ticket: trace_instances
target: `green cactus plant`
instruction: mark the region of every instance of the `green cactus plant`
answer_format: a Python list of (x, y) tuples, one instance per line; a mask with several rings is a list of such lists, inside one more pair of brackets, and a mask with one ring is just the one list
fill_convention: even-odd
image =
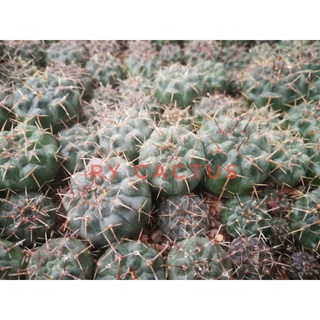
[(222, 94), (214, 94), (212, 95), (204, 96), (197, 102), (195, 104), (192, 110), (193, 115), (195, 124), (200, 128), (205, 119), (210, 119), (218, 116), (229, 115), (238, 116), (246, 112), (248, 107), (246, 100), (241, 97), (239, 98), (235, 98)]
[(267, 245), (258, 237), (236, 237), (231, 243), (228, 251), (229, 257), (232, 261), (234, 266), (235, 272), (235, 278), (241, 280), (267, 280), (274, 279), (276, 274), (277, 268), (277, 261), (272, 248)]
[(0, 132), (0, 190), (10, 190), (18, 192), (27, 190), (34, 191), (41, 189), (47, 183), (55, 179), (58, 172), (59, 165), (58, 144), (56, 138), (50, 133), (33, 126), (23, 123), (16, 126), (13, 130)]
[(235, 194), (244, 194), (253, 189), (255, 185), (264, 183), (269, 174), (269, 166), (268, 157), (271, 151), (271, 147), (267, 137), (251, 117), (245, 116), (233, 118), (229, 116), (221, 117), (215, 117), (204, 121), (198, 132), (198, 136), (204, 143), (205, 156), (209, 163), (204, 180), (204, 185), (208, 191), (220, 196), (231, 196)]
[(132, 108), (128, 110), (123, 111), (123, 117), (118, 120), (113, 119), (110, 121), (106, 120), (100, 123), (98, 131), (98, 137), (101, 153), (106, 156), (113, 154), (116, 156), (122, 156), (130, 161), (134, 161), (138, 159), (140, 147), (149, 137), (153, 130), (155, 125), (153, 120), (149, 114), (148, 110)]
[(202, 237), (207, 236), (211, 226), (209, 216), (209, 206), (198, 196), (194, 194), (189, 194), (182, 196), (173, 196), (165, 198), (160, 204), (157, 211), (158, 223), (159, 228), (162, 234), (172, 241), (179, 241), (193, 236)]
[(24, 246), (33, 246), (45, 242), (46, 238), (50, 237), (50, 233), (56, 228), (59, 216), (56, 205), (50, 197), (39, 192), (29, 192), (27, 193), (13, 193), (4, 199), (0, 199), (0, 228), (2, 236), (10, 241), (23, 243)]
[(227, 91), (229, 84), (229, 80), (228, 75), (223, 63), (218, 62), (206, 61), (199, 61), (194, 67), (197, 71), (201, 78), (201, 82), (203, 83), (204, 87), (204, 91), (210, 94), (217, 93), (224, 93)]
[(165, 267), (163, 258), (161, 257), (161, 253), (152, 247), (140, 241), (122, 241), (109, 248), (97, 261), (97, 266), (94, 277), (95, 280), (165, 280)]
[(286, 111), (292, 106), (302, 103), (304, 98), (307, 97), (310, 83), (313, 77), (315, 77), (314, 70), (306, 69), (301, 65), (293, 65), (285, 61), (278, 60), (251, 67), (245, 79), (243, 85), (242, 94), (250, 101), (254, 103), (258, 106), (263, 106), (270, 105), (274, 110), (281, 111)]
[(23, 251), (19, 246), (19, 243), (16, 243), (0, 238), (0, 280), (20, 280), (25, 278), (25, 273), (24, 271), (26, 263), (26, 257)]
[(142, 144), (139, 155), (139, 168), (150, 184), (153, 191), (159, 196), (183, 195), (194, 190), (200, 182), (204, 174), (206, 162), (204, 155), (204, 150), (202, 142), (195, 134), (182, 127), (172, 126), (168, 128), (156, 128), (147, 140)]
[(285, 113), (282, 122), (283, 127), (284, 127), (303, 138), (307, 141), (309, 138), (317, 132), (319, 132), (320, 120), (320, 110), (319, 106), (315, 103), (302, 103), (293, 107)]
[(19, 121), (27, 121), (31, 124), (36, 124), (45, 129), (50, 129), (55, 133), (62, 129), (80, 121), (83, 112), (78, 84), (75, 80), (65, 78), (43, 72), (40, 72), (27, 80), (22, 86), (14, 91), (14, 103), (13, 110), (16, 114)]
[(179, 45), (175, 43), (168, 43), (163, 45), (159, 51), (159, 58), (161, 62), (162, 65), (168, 65), (181, 62), (183, 59), (183, 51)]
[(59, 132), (57, 138), (60, 146), (59, 151), (60, 157), (62, 158), (61, 163), (64, 170), (69, 174), (83, 170), (91, 158), (99, 156), (100, 147), (99, 146), (99, 140), (97, 134), (94, 130), (94, 128), (86, 127), (80, 124), (75, 124), (70, 128), (64, 129)]
[(48, 74), (52, 74), (60, 78), (72, 79), (74, 82), (74, 86), (76, 86), (80, 93), (81, 100), (88, 102), (92, 100), (94, 88), (93, 79), (90, 73), (87, 69), (80, 66), (74, 64), (66, 65), (61, 65), (51, 65), (46, 67), (45, 72)]
[(8, 40), (10, 41), (5, 41), (5, 45), (6, 59), (11, 59), (20, 58), (27, 61), (30, 61), (39, 67), (46, 67), (47, 62), (46, 59), (46, 53), (44, 41), (36, 40)]
[(30, 255), (26, 270), (28, 280), (90, 280), (93, 278), (94, 268), (94, 259), (89, 247), (79, 240), (71, 237), (65, 237), (61, 238), (54, 238), (50, 239), (40, 247), (36, 248)]
[(157, 52), (152, 45), (153, 44), (149, 41), (140, 40), (142, 41), (130, 41), (128, 45), (128, 49), (127, 56), (124, 60), (124, 63), (126, 67), (128, 76), (136, 76), (141, 75), (148, 78), (152, 78), (160, 66), (160, 60), (158, 56)]
[(309, 166), (309, 158), (307, 146), (305, 144), (303, 139), (298, 136), (293, 135), (289, 130), (276, 130), (271, 136), (270, 142), (272, 146), (272, 152), (269, 158), (270, 166), (270, 181), (276, 185), (283, 185), (293, 187), (302, 181), (302, 179), (306, 177)]
[(206, 238), (195, 237), (183, 240), (174, 244), (168, 254), (167, 260), (168, 278), (170, 280), (207, 280), (211, 279), (216, 280), (227, 280), (231, 278), (233, 271), (232, 261), (231, 261), (226, 252), (221, 245), (212, 243)]
[(57, 65), (57, 64), (64, 65), (76, 64), (84, 68), (86, 63), (89, 59), (90, 55), (89, 57), (88, 45), (87, 41), (81, 41), (64, 40), (51, 43), (47, 49), (47, 64), (50, 65), (50, 64)]
[(196, 68), (184, 66), (180, 64), (173, 64), (166, 67), (160, 68), (156, 76), (154, 81), (155, 95), (159, 102), (166, 105), (175, 105), (175, 104), (179, 107), (184, 108), (193, 105), (193, 101), (204, 93), (204, 89), (203, 79)]
[(235, 238), (239, 236), (245, 236), (249, 237), (254, 236), (262, 236), (266, 237), (270, 232), (271, 225), (270, 224), (272, 217), (268, 212), (268, 208), (265, 201), (257, 199), (256, 197), (244, 195), (245, 196), (236, 196), (233, 198), (229, 199), (224, 203), (221, 215), (221, 220), (227, 233), (232, 237)]
[(315, 252), (320, 253), (320, 210), (319, 206), (320, 200), (320, 187), (301, 195), (294, 203), (291, 211), (288, 216), (289, 221), (290, 225), (290, 232), (294, 236), (295, 243), (303, 247), (311, 250)]
[(164, 110), (160, 117), (158, 124), (158, 127), (162, 127), (163, 128), (173, 126), (182, 127), (190, 131), (195, 131), (195, 128), (190, 106), (184, 109), (179, 108), (175, 106), (164, 106)]
[(104, 86), (109, 85), (114, 85), (120, 80), (124, 78), (124, 73), (121, 60), (115, 57), (109, 53), (101, 52), (90, 57), (86, 64), (86, 69), (91, 73), (92, 79), (96, 86), (100, 85)]
[(63, 206), (67, 213), (67, 224), (74, 234), (82, 239), (89, 240), (95, 247), (102, 247), (126, 238), (134, 240), (149, 221), (152, 204), (150, 187), (145, 179), (140, 179), (141, 173), (136, 166), (119, 157), (111, 157), (113, 158), (94, 159), (89, 162), (85, 170), (79, 172), (72, 175), (70, 179), (70, 188), (62, 197)]

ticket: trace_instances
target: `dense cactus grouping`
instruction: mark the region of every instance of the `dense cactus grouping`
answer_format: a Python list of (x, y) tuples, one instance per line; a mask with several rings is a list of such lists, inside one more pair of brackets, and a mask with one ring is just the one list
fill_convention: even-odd
[(320, 279), (320, 41), (242, 41), (202, 40), (78, 41), (2, 40), (0, 44), (0, 279), (39, 280), (112, 280), (217, 280)]

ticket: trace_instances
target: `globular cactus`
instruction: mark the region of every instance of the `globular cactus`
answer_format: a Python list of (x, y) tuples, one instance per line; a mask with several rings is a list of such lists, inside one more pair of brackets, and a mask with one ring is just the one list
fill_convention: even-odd
[(215, 117), (204, 121), (198, 132), (199, 139), (203, 140), (206, 159), (209, 162), (204, 179), (204, 185), (206, 189), (214, 194), (222, 196), (231, 196), (237, 194), (244, 194), (253, 189), (256, 185), (263, 184), (269, 175), (269, 166), (268, 159), (271, 149), (267, 136), (262, 131), (254, 120), (250, 117), (244, 116), (233, 118), (229, 116), (219, 117)]
[(149, 79), (140, 75), (136, 75), (138, 76), (133, 76), (120, 81), (119, 87), (118, 90), (121, 97), (125, 97), (134, 93), (139, 94), (139, 99), (143, 96), (153, 94), (153, 82)]
[(80, 92), (77, 81), (44, 72), (40, 72), (25, 81), (21, 87), (15, 89), (13, 102), (14, 102), (13, 110), (16, 114), (19, 121), (27, 121), (31, 124), (35, 124), (45, 129), (50, 129), (55, 133), (64, 128), (71, 126), (81, 120), (83, 110), (82, 108)]
[(241, 98), (235, 98), (222, 94), (212, 94), (214, 95), (203, 96), (200, 100), (196, 102), (192, 110), (194, 121), (197, 127), (201, 127), (204, 120), (226, 115), (238, 116), (247, 111), (247, 103), (245, 99)]
[(121, 60), (108, 52), (100, 52), (90, 57), (86, 64), (86, 68), (91, 75), (92, 79), (96, 86), (103, 85), (101, 86), (111, 85), (115, 85), (120, 80), (124, 78), (124, 73), (122, 65)]
[(145, 244), (140, 241), (123, 241), (110, 247), (97, 261), (97, 265), (94, 277), (95, 280), (165, 280), (166, 275), (165, 270), (165, 266), (163, 258), (161, 257), (161, 253), (149, 245)]
[(182, 196), (173, 196), (165, 198), (160, 204), (158, 210), (156, 211), (158, 219), (158, 225), (161, 232), (165, 237), (173, 241), (178, 241), (195, 236), (200, 237), (204, 237), (208, 235), (211, 226), (209, 216), (209, 206), (198, 196), (194, 194), (187, 194)]
[(32, 280), (90, 280), (93, 278), (94, 268), (94, 259), (89, 247), (78, 239), (70, 237), (64, 237), (62, 238), (52, 238), (50, 239), (40, 247), (31, 252), (27, 265), (26, 271), (27, 275), (27, 279)]
[(217, 41), (213, 41), (198, 40), (194, 41), (191, 41), (186, 43), (184, 49), (184, 59), (187, 64), (195, 65), (196, 64), (201, 61), (217, 61), (219, 54), (220, 53), (222, 49), (221, 44)]
[(0, 199), (0, 226), (1, 234), (7, 239), (14, 242), (19, 242), (26, 246), (34, 246), (42, 243), (51, 236), (50, 232), (54, 231), (57, 226), (59, 215), (57, 208), (52, 198), (39, 192), (30, 192), (26, 193), (12, 193), (4, 199)]
[(191, 108), (189, 107), (182, 109), (175, 106), (169, 106), (171, 107), (164, 106), (163, 111), (163, 112), (160, 116), (159, 122), (157, 123), (158, 127), (162, 127), (162, 128), (174, 126), (178, 127), (182, 127), (190, 131), (195, 131), (194, 120), (194, 118), (191, 113)]
[(258, 106), (270, 105), (274, 110), (281, 111), (287, 111), (289, 108), (303, 102), (303, 98), (308, 95), (308, 90), (311, 78), (315, 76), (311, 69), (304, 69), (300, 64), (294, 65), (285, 61), (277, 60), (252, 67), (252, 70), (249, 70), (243, 85), (242, 94), (250, 101), (254, 103)]
[(245, 196), (236, 196), (233, 198), (229, 199), (223, 204), (223, 208), (221, 214), (221, 219), (225, 229), (229, 235), (235, 238), (239, 236), (267, 236), (270, 231), (271, 226), (270, 223), (272, 216), (268, 213), (268, 209), (265, 201), (257, 199), (256, 197), (244, 195)]
[(277, 262), (274, 254), (272, 248), (267, 245), (258, 237), (236, 237), (231, 243), (228, 251), (230, 260), (231, 259), (234, 266), (235, 274), (235, 278), (239, 280), (265, 280), (274, 279), (277, 269)]
[(55, 179), (58, 172), (59, 166), (58, 144), (56, 138), (50, 133), (44, 131), (37, 127), (23, 123), (16, 126), (12, 131), (4, 131), (0, 132), (0, 190), (25, 191), (25, 189), (35, 191), (40, 189), (49, 182)]
[(206, 162), (204, 154), (204, 150), (202, 142), (195, 134), (182, 127), (171, 126), (167, 128), (156, 128), (147, 140), (142, 144), (139, 155), (139, 167), (144, 177), (146, 178), (155, 194), (164, 196), (183, 195), (194, 190), (200, 182), (204, 174)]
[(303, 139), (298, 136), (293, 135), (289, 130), (275, 130), (270, 139), (270, 142), (272, 146), (272, 153), (268, 159), (270, 164), (270, 175), (269, 180), (276, 185), (282, 185), (292, 187), (296, 186), (298, 183), (302, 182), (302, 179), (306, 177), (309, 167), (309, 158), (307, 146), (305, 144)]
[(30, 61), (39, 67), (45, 67), (47, 63), (46, 56), (46, 52), (45, 45), (44, 41), (34, 40), (33, 41), (29, 40), (11, 40), (4, 42), (5, 46), (5, 50), (6, 54), (4, 56), (6, 60), (20, 58), (26, 61)]
[(229, 78), (226, 70), (223, 64), (219, 62), (205, 61), (199, 61), (194, 67), (197, 71), (201, 78), (201, 82), (204, 86), (204, 91), (211, 94), (216, 93), (222, 93), (226, 92), (229, 85)]
[(167, 43), (169, 44), (164, 44), (161, 48), (159, 52), (159, 58), (161, 62), (162, 65), (168, 65), (181, 62), (183, 58), (183, 51), (181, 48), (181, 46), (175, 43)]
[(62, 65), (56, 64), (58, 65), (50, 65), (45, 69), (46, 73), (51, 74), (63, 79), (63, 78), (72, 80), (74, 82), (74, 86), (79, 90), (81, 102), (83, 101), (90, 102), (93, 96), (93, 91), (95, 87), (93, 83), (93, 79), (91, 74), (87, 69), (80, 66), (74, 64), (66, 65)]
[(99, 140), (96, 132), (93, 127), (86, 127), (80, 124), (75, 124), (70, 128), (64, 129), (59, 132), (57, 137), (59, 144), (59, 154), (62, 159), (61, 164), (65, 172), (69, 174), (83, 170), (91, 158), (100, 156), (99, 155), (100, 148), (99, 144)]
[(296, 244), (316, 252), (320, 253), (320, 210), (319, 206), (320, 200), (320, 189), (319, 187), (315, 189), (304, 194), (297, 198), (293, 204), (293, 207), (291, 211), (288, 216), (289, 221), (290, 225), (290, 232), (293, 236)]
[(233, 267), (232, 262), (227, 253), (220, 244), (213, 243), (207, 238), (194, 237), (180, 241), (174, 244), (168, 254), (166, 265), (168, 270), (168, 280), (226, 280), (231, 279), (233, 272)]
[(166, 105), (176, 105), (179, 107), (184, 108), (193, 105), (195, 99), (202, 95), (204, 93), (205, 87), (204, 89), (203, 79), (196, 68), (184, 66), (180, 64), (173, 64), (166, 67), (160, 68), (156, 76), (154, 81), (155, 95), (159, 102)]
[(127, 71), (129, 77), (133, 76), (137, 76), (141, 75), (148, 78), (152, 78), (160, 66), (160, 60), (158, 56), (157, 52), (150, 41), (130, 41), (128, 44), (128, 50), (127, 55), (124, 61)]
[(116, 156), (122, 156), (129, 161), (135, 161), (138, 159), (140, 147), (149, 137), (153, 131), (155, 124), (147, 109), (140, 109), (132, 107), (128, 110), (123, 110), (123, 116), (118, 121), (111, 117), (110, 122), (106, 119), (99, 124), (98, 133), (98, 137), (101, 153), (107, 156), (112, 154)]
[(142, 175), (137, 167), (120, 157), (111, 157), (113, 158), (94, 159), (89, 162), (85, 170), (73, 174), (70, 179), (70, 189), (66, 193), (62, 195), (62, 202), (67, 214), (67, 223), (72, 232), (80, 238), (90, 241), (96, 247), (103, 247), (126, 238), (131, 239), (137, 238), (142, 229), (148, 224), (152, 207), (152, 203), (150, 187), (145, 179), (138, 178)]
[(289, 279), (296, 280), (320, 280), (320, 264), (316, 257), (308, 252), (303, 251), (299, 251), (295, 252), (289, 256), (288, 261), (289, 268), (288, 269), (288, 275)]
[(16, 243), (0, 238), (0, 280), (15, 280), (24, 279), (25, 275), (26, 257), (23, 251), (19, 246), (19, 243)]
[(90, 56), (89, 54), (88, 47), (89, 47), (87, 41), (73, 41), (60, 41), (54, 42), (50, 44), (46, 51), (47, 53), (47, 65), (53, 64), (57, 65), (66, 65), (75, 64), (84, 67)]
[(293, 107), (285, 113), (282, 121), (282, 125), (289, 130), (303, 138), (307, 141), (312, 136), (319, 131), (320, 121), (320, 111), (319, 106), (315, 103), (302, 103), (297, 105)]

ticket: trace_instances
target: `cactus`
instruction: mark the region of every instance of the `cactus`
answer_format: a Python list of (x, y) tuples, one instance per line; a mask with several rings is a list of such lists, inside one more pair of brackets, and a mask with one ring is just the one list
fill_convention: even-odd
[(282, 121), (282, 125), (289, 130), (303, 138), (307, 141), (311, 136), (315, 133), (319, 131), (320, 121), (320, 110), (319, 106), (315, 103), (302, 103), (293, 107), (287, 112), (286, 112)]
[(68, 237), (63, 238), (54, 238), (50, 239), (40, 247), (36, 248), (31, 254), (26, 269), (28, 280), (89, 280), (93, 278), (94, 266), (94, 260), (89, 247), (76, 238)]
[(294, 202), (293, 207), (288, 217), (290, 225), (290, 230), (295, 240), (296, 244), (316, 252), (320, 253), (320, 210), (319, 206), (320, 200), (320, 188), (317, 188), (312, 191), (307, 192), (306, 194), (302, 195)]
[(210, 229), (209, 210), (209, 206), (198, 196), (194, 194), (189, 194), (182, 196), (173, 196), (165, 198), (160, 204), (157, 212), (159, 229), (167, 238), (173, 241), (179, 241), (194, 236), (201, 237), (205, 237), (208, 233)]
[(64, 170), (69, 174), (83, 170), (91, 158), (99, 156), (100, 147), (99, 146), (99, 141), (97, 135), (97, 133), (90, 128), (91, 127), (87, 128), (80, 124), (76, 124), (70, 128), (64, 129), (59, 132), (58, 136), (59, 146), (60, 146), (59, 153), (62, 158), (61, 164)]
[(74, 86), (76, 86), (80, 93), (81, 100), (89, 102), (92, 99), (93, 95), (94, 86), (92, 77), (89, 71), (79, 66), (72, 64), (68, 65), (52, 65), (48, 66), (45, 70), (47, 74), (52, 74), (60, 78), (72, 79), (74, 82)]
[(32, 41), (28, 40), (11, 40), (9, 41), (5, 41), (5, 48), (6, 54), (5, 58), (10, 59), (21, 58), (26, 61), (30, 61), (39, 67), (46, 67), (46, 53), (44, 41), (40, 41), (36, 40)]
[(195, 237), (183, 240), (174, 244), (168, 254), (167, 260), (168, 278), (170, 280), (207, 280), (211, 279), (220, 280), (226, 280), (230, 279), (233, 272), (232, 262), (228, 256), (228, 255), (221, 245), (210, 242), (207, 238)]
[(285, 130), (280, 131), (276, 130), (272, 136), (271, 141), (272, 149), (272, 153), (269, 158), (270, 166), (270, 179), (273, 184), (284, 185), (293, 187), (300, 183), (307, 174), (309, 166), (309, 159), (308, 150), (302, 138), (293, 135), (291, 131)]
[(304, 97), (308, 96), (308, 90), (312, 76), (312, 71), (307, 69), (303, 70), (303, 66), (297, 65), (292, 65), (284, 61), (278, 61), (270, 62), (261, 65), (255, 66), (250, 70), (243, 84), (242, 94), (250, 101), (254, 103), (258, 106), (263, 106), (270, 105), (274, 110), (281, 111), (285, 111), (291, 107), (303, 102)]
[(219, 62), (205, 61), (199, 61), (194, 67), (197, 71), (201, 78), (201, 82), (203, 83), (204, 87), (204, 91), (211, 94), (216, 93), (222, 93), (226, 92), (229, 84), (229, 79), (226, 71), (223, 64)]
[(218, 60), (218, 57), (221, 51), (222, 50), (221, 45), (218, 41), (210, 41), (199, 40), (195, 41), (191, 41), (186, 44), (184, 48), (184, 60), (185, 60), (187, 64), (194, 65), (201, 61), (212, 61), (214, 62)]
[(75, 64), (84, 67), (89, 58), (88, 43), (85, 41), (58, 41), (50, 44), (50, 45), (47, 49), (47, 64), (60, 65), (66, 65)]
[(173, 43), (167, 43), (169, 44), (164, 44), (161, 48), (159, 52), (159, 58), (161, 62), (162, 65), (168, 65), (181, 62), (183, 58), (183, 51), (180, 46), (180, 45)]
[(0, 280), (15, 280), (24, 279), (24, 271), (26, 263), (26, 259), (25, 255), (23, 251), (19, 246), (19, 244), (0, 238)]
[(231, 243), (228, 251), (229, 257), (232, 261), (234, 265), (236, 279), (247, 280), (265, 280), (274, 279), (277, 269), (277, 262), (273, 252), (272, 248), (268, 247), (260, 238), (256, 237), (236, 237)]
[(193, 101), (198, 97), (202, 95), (205, 89), (202, 83), (203, 79), (196, 68), (189, 68), (176, 63), (172, 65), (159, 69), (154, 81), (155, 95), (159, 102), (166, 105), (175, 105), (175, 104), (179, 107), (184, 108), (193, 105)]
[(115, 84), (124, 77), (124, 73), (120, 59), (113, 56), (109, 53), (100, 52), (102, 53), (96, 54), (89, 59), (86, 64), (86, 68), (90, 73), (95, 84), (104, 86), (109, 85), (113, 85)]
[(165, 269), (164, 262), (159, 252), (151, 246), (138, 241), (122, 241), (109, 248), (98, 260), (94, 278), (96, 280), (165, 280)]
[(83, 239), (88, 240), (93, 243), (95, 247), (102, 247), (125, 238), (131, 239), (135, 239), (148, 222), (152, 204), (150, 188), (145, 179), (140, 179), (141, 174), (136, 166), (119, 157), (99, 159), (92, 159), (88, 164), (85, 170), (79, 172), (72, 175), (70, 179), (70, 189), (66, 194), (62, 195), (62, 201), (67, 214), (68, 225), (74, 234)]
[(271, 225), (270, 224), (272, 217), (268, 212), (268, 208), (264, 200), (261, 201), (255, 197), (245, 196), (247, 195), (239, 197), (239, 196), (229, 199), (224, 203), (223, 208), (221, 214), (221, 219), (224, 226), (229, 235), (235, 238), (239, 236), (245, 236), (249, 237), (254, 236), (267, 236), (270, 232)]
[(77, 82), (73, 80), (51, 74), (39, 72), (25, 82), (23, 86), (15, 90), (14, 95), (14, 103), (13, 110), (16, 114), (19, 121), (27, 120), (31, 124), (37, 124), (43, 128), (52, 130), (55, 133), (64, 128), (72, 125), (80, 120), (83, 111), (80, 97), (80, 93)]
[(172, 126), (168, 128), (157, 128), (153, 131), (148, 140), (143, 143), (140, 150), (139, 159), (139, 168), (150, 184), (153, 191), (158, 195), (168, 196), (175, 195), (183, 195), (194, 190), (200, 182), (203, 176), (206, 164), (204, 155), (204, 151), (202, 141), (193, 133), (182, 127)]
[(58, 172), (59, 165), (58, 152), (58, 144), (56, 139), (51, 133), (43, 131), (36, 127), (23, 123), (16, 126), (12, 131), (4, 131), (0, 132), (0, 190), (24, 191), (26, 189), (31, 191), (35, 191), (40, 189), (49, 182), (55, 179)]
[(130, 41), (128, 45), (128, 49), (127, 56), (124, 60), (124, 62), (127, 68), (127, 73), (129, 76), (136, 76), (141, 75), (148, 78), (152, 78), (157, 70), (159, 69), (160, 65), (160, 61), (157, 53), (150, 41)]
[(222, 116), (226, 115), (239, 116), (247, 110), (247, 103), (245, 99), (241, 98), (235, 98), (222, 94), (215, 94), (203, 97), (202, 97), (200, 101), (196, 102), (193, 108), (192, 112), (194, 119), (194, 121), (198, 127), (202, 127), (201, 126), (205, 119), (210, 119), (221, 115)]
[(161, 115), (158, 123), (158, 127), (164, 128), (174, 126), (178, 127), (182, 127), (190, 131), (195, 131), (195, 128), (192, 114), (191, 113), (191, 108), (189, 107), (182, 109), (175, 106), (166, 107), (168, 106), (166, 106), (162, 109), (164, 109), (163, 113)]
[(150, 79), (146, 78), (141, 75), (137, 75), (139, 76), (130, 77), (121, 81), (120, 80), (119, 88), (119, 92), (121, 97), (125, 97), (130, 94), (137, 93), (141, 95), (140, 97), (144, 95), (147, 95), (152, 94), (153, 88), (153, 83)]
[(267, 137), (263, 135), (257, 124), (248, 117), (244, 116), (242, 117), (233, 118), (228, 116), (209, 119), (204, 121), (198, 132), (198, 136), (204, 143), (206, 159), (209, 161), (204, 179), (204, 185), (206, 189), (214, 194), (222, 196), (231, 196), (235, 194), (244, 194), (253, 189), (255, 185), (264, 183), (269, 174), (269, 164), (267, 160), (271, 150)]
[(138, 159), (140, 147), (149, 137), (153, 130), (154, 126), (154, 120), (149, 116), (148, 110), (132, 108), (123, 112), (124, 114), (122, 120), (121, 118), (117, 121), (112, 120), (110, 121), (103, 121), (99, 126), (98, 134), (99, 144), (101, 148), (101, 152), (106, 156), (112, 154), (125, 157), (128, 161), (134, 161)]
[(288, 260), (289, 269), (288, 270), (288, 275), (289, 279), (296, 280), (320, 280), (320, 264), (316, 257), (311, 254), (307, 252), (302, 251), (298, 251), (291, 254)]
[(23, 243), (24, 246), (30, 246), (45, 242), (46, 238), (50, 237), (50, 232), (54, 230), (57, 224), (58, 218), (58, 214), (57, 209), (52, 199), (46, 195), (39, 192), (30, 192), (26, 193), (10, 194), (6, 199), (0, 199), (0, 229), (3, 237), (11, 241)]

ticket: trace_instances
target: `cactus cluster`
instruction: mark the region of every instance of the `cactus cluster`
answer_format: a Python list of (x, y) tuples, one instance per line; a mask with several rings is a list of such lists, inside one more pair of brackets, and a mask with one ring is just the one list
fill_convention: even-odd
[(161, 40), (118, 41), (86, 40), (80, 41), (0, 40), (0, 279), (124, 279), (186, 280), (201, 279), (319, 279), (320, 233), (319, 213), (320, 193), (320, 41), (305, 41)]

